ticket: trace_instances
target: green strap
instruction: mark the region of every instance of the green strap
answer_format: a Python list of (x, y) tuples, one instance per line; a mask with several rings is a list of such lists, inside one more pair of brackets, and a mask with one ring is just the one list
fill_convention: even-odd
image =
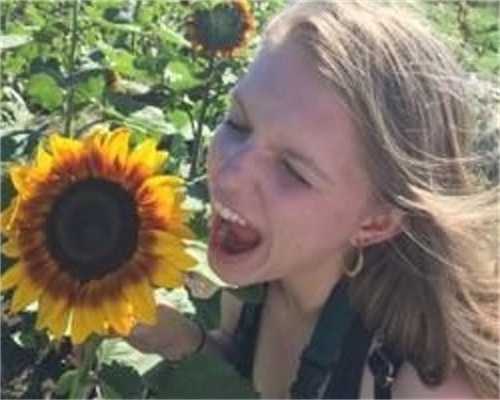
[(353, 322), (356, 315), (350, 304), (347, 293), (348, 285), (348, 281), (344, 278), (336, 285), (322, 311), (319, 319), (316, 325), (310, 342), (301, 355), (301, 362), (297, 376), (291, 388), (291, 394), (293, 398), (318, 398), (321, 387), (334, 366), (339, 360), (342, 348), (342, 344)]

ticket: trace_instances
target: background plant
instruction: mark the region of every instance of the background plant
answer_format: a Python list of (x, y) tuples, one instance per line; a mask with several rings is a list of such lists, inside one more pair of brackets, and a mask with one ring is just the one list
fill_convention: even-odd
[[(259, 35), (254, 36), (245, 52), (239, 57), (213, 57), (194, 51), (186, 35), (186, 19), (198, 8), (214, 8), (221, 0), (187, 1), (103, 0), (51, 1), (4, 0), (0, 4), (0, 80), (0, 142), (2, 171), (12, 162), (29, 157), (41, 139), (56, 130), (76, 137), (96, 123), (104, 122), (113, 125), (125, 125), (133, 131), (133, 140), (138, 141), (151, 136), (159, 140), (161, 146), (172, 154), (166, 172), (180, 174), (188, 180), (188, 203), (194, 214), (190, 222), (199, 239), (191, 248), (200, 261), (199, 270), (212, 279), (204, 258), (209, 208), (204, 166), (207, 144), (228, 103), (227, 93), (245, 70), (259, 41)], [(479, 171), (486, 183), (498, 183), (499, 125), (494, 106), (500, 99), (497, 75), (500, 69), (498, 16), (500, 3), (487, 1), (421, 1), (413, 1), (419, 11), (427, 15), (466, 67), (476, 94), (472, 100), (477, 114), (475, 148), (489, 160)], [(200, 355), (179, 366), (169, 364), (155, 356), (147, 356), (133, 350), (120, 339), (108, 339), (100, 348), (88, 386), (88, 396), (108, 398), (181, 397), (254, 397), (250, 384), (240, 379), (230, 367)], [(2, 396), (9, 398), (66, 398), (77, 374), (69, 341), (51, 342), (45, 333), (34, 331), (34, 309), (15, 317), (2, 314), (2, 359), (1, 378)], [(220, 290), (205, 300), (188, 290), (158, 291), (159, 300), (173, 302), (183, 311), (200, 320), (208, 328), (217, 326)], [(282, 6), (285, 0), (267, 0), (252, 2), (258, 32), (273, 13)], [(1, 175), (2, 209), (10, 202), (14, 191), (6, 173)], [(238, 291), (248, 299), (259, 299), (259, 289)], [(2, 269), (8, 268), (12, 260), (2, 257)], [(10, 300), (8, 295), (1, 298), (3, 310)]]

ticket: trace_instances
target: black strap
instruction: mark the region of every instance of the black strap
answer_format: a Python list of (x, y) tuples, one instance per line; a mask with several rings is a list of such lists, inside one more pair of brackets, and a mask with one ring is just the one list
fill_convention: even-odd
[(350, 329), (356, 314), (351, 307), (347, 293), (348, 282), (344, 279), (337, 284), (322, 310), (319, 320), (314, 329), (311, 341), (302, 353), (301, 361), (296, 379), (292, 385), (290, 390), (292, 398), (319, 398), (321, 389), (329, 375), (339, 361), (343, 342), (346, 335)]
[(235, 346), (238, 350), (237, 358), (234, 363), (236, 368), (241, 375), (251, 380), (253, 370), (254, 356), (261, 316), (263, 304), (259, 303), (244, 303), (241, 311), (239, 321), (234, 336)]
[(339, 363), (339, 367), (332, 371), (332, 375), (323, 398), (346, 399), (352, 399), (359, 398), (364, 365), (370, 346), (372, 336), (364, 327), (359, 314), (354, 321), (342, 347), (342, 354)]
[[(366, 358), (374, 378), (375, 384), (374, 391), (376, 399), (390, 399), (392, 383), (403, 361), (399, 355), (383, 344), (382, 340), (376, 338), (373, 351), (368, 355), (372, 335), (364, 327), (359, 315), (351, 309), (347, 294), (347, 282), (339, 282), (330, 296), (317, 323), (310, 343), (303, 353), (297, 376), (291, 388), (292, 398), (336, 398), (340, 399), (358, 398)], [(240, 350), (240, 355), (236, 361), (236, 366), (241, 375), (251, 378), (252, 374), (256, 340), (262, 312), (262, 304), (245, 303), (243, 307), (235, 334), (236, 345)], [(320, 391), (326, 386), (323, 396)]]
[(392, 399), (392, 385), (403, 362), (403, 358), (397, 353), (387, 346), (379, 339), (375, 344), (374, 348), (368, 359), (368, 364), (374, 378), (374, 391), (376, 399)]

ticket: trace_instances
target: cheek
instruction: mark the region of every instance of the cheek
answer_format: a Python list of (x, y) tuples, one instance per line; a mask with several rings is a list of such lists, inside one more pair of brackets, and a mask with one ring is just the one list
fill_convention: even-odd
[[(299, 202), (282, 201), (280, 206), (276, 211), (281, 217), (276, 228), (285, 233), (284, 244), (288, 248), (293, 247), (300, 249), (308, 248), (317, 250), (322, 252), (345, 248), (348, 244), (351, 236), (357, 226), (358, 216), (357, 207), (353, 207), (341, 199), (326, 201), (323, 197), (310, 198), (311, 195), (302, 194)], [(299, 195), (295, 189), (295, 197), (298, 201)]]

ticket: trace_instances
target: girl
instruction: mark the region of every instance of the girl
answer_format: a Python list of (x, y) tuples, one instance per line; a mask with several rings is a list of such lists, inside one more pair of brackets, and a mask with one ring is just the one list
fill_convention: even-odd
[(232, 92), (232, 107), (218, 128), (209, 153), (209, 185), (214, 213), (209, 250), (209, 262), (223, 281), (240, 286), (266, 282), (266, 298), (261, 306), (244, 305), (228, 294), (223, 294), (221, 327), (202, 340), (205, 333), (173, 309), (162, 307), (158, 326), (137, 328), (130, 339), (131, 343), (145, 351), (159, 352), (172, 360), (187, 356), (199, 347), (227, 358), (249, 377), (263, 397), (323, 397), (470, 398), (499, 396), (498, 323), (498, 271), (495, 263), (496, 189), (485, 190), (471, 172), (474, 159), (469, 156), (471, 127), (464, 76), (447, 49), (417, 19), (402, 10), (369, 2), (295, 1), (267, 25), (258, 56)]

